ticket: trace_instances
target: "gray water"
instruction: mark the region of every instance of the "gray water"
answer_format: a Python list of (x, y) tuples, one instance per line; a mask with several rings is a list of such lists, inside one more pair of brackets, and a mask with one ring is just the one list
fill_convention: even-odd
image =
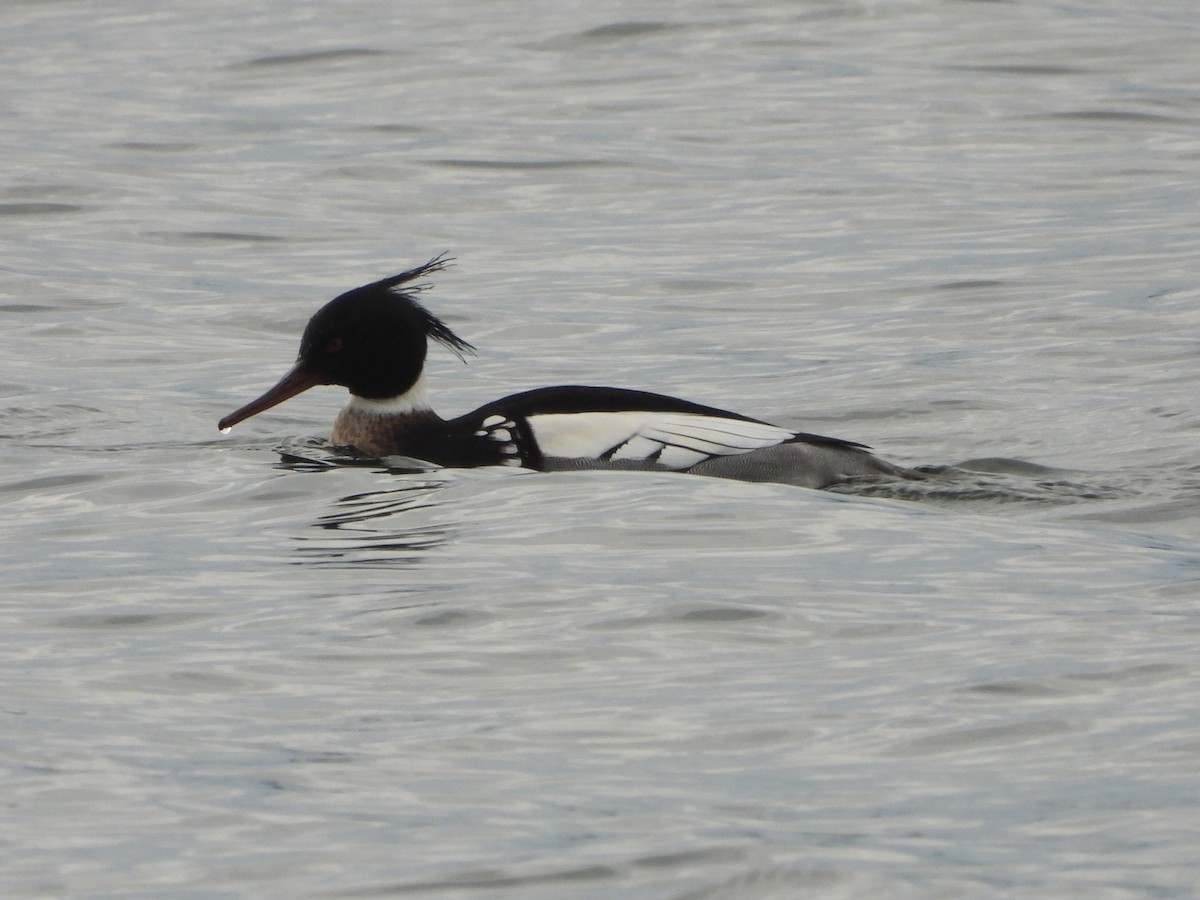
[[(7, 897), (405, 896), (438, 898), (1191, 897), (1200, 878), (1200, 477), (1196, 385), (1200, 352), (1200, 16), (1191, 0), (1058, 2), (554, 3), (178, 3), (9, 0), (0, 7), (0, 343), (3, 451), (0, 564), (0, 893)], [(482, 352), (467, 368), (443, 352), (429, 364), (435, 404), (446, 415), (543, 383), (600, 383), (663, 391), (794, 427), (866, 442), (898, 464), (955, 467), (953, 479), (827, 492), (663, 474), (395, 470), (339, 464), (323, 441), (343, 392), (320, 388), (220, 436), (214, 424), (286, 370), (307, 317), (331, 295), (446, 252), (458, 258), (424, 300)]]

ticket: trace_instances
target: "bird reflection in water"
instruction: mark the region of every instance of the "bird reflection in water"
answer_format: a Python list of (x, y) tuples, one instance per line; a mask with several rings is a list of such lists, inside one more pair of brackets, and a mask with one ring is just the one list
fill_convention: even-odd
[[(441, 479), (422, 477), (410, 470), (396, 469), (405, 475), (387, 488), (351, 494), (337, 499), (335, 508), (316, 519), (309, 530), (297, 536), (305, 564), (338, 567), (405, 567), (419, 564), (428, 552), (444, 543), (451, 535), (451, 529), (434, 497), (447, 483)], [(346, 463), (285, 456), (281, 466), (302, 471), (323, 471), (336, 468)]]

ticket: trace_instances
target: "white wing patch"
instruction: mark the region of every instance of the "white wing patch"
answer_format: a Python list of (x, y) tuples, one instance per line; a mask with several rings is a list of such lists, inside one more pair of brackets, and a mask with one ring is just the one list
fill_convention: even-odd
[(642, 411), (534, 415), (527, 420), (544, 456), (567, 459), (605, 459), (617, 462), (643, 462), (672, 469), (686, 469), (712, 457), (737, 454), (778, 444), (793, 438), (793, 431), (766, 424), (697, 414)]

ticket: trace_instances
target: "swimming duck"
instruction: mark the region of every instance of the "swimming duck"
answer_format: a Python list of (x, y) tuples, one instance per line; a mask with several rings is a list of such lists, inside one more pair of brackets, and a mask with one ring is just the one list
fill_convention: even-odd
[(619, 388), (571, 385), (539, 388), (507, 396), (449, 421), (436, 414), (428, 401), (423, 369), (430, 340), (463, 357), (476, 350), (416, 300), (415, 280), (442, 270), (451, 260), (439, 256), (421, 266), (341, 294), (315, 313), (303, 331), (297, 363), (273, 388), (219, 421), (221, 432), (316, 385), (334, 384), (348, 388), (351, 397), (334, 422), (329, 442), (368, 457), (404, 455), (447, 467), (506, 465), (545, 471), (580, 469), (665, 470), (759, 482), (768, 481), (818, 488), (853, 480), (890, 478), (919, 479), (923, 474), (879, 459), (864, 444), (782, 428), (744, 415), (651, 392)]

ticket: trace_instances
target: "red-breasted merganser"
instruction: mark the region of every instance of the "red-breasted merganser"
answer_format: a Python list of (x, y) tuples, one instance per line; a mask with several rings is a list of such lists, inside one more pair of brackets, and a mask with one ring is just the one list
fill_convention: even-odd
[(329, 442), (368, 457), (402, 455), (449, 467), (515, 465), (537, 470), (596, 469), (670, 470), (751, 481), (770, 481), (819, 488), (845, 481), (886, 477), (918, 479), (924, 475), (880, 460), (860, 443), (794, 431), (731, 412), (649, 392), (594, 386), (563, 386), (542, 388), (511, 395), (448, 421), (429, 407), (422, 373), (430, 338), (462, 357), (475, 349), (416, 301), (414, 280), (443, 269), (450, 260), (439, 256), (424, 265), (347, 292), (330, 301), (311, 318), (303, 334), (296, 365), (268, 392), (219, 421), (221, 432), (316, 385), (333, 384), (348, 387), (351, 398), (335, 420)]

